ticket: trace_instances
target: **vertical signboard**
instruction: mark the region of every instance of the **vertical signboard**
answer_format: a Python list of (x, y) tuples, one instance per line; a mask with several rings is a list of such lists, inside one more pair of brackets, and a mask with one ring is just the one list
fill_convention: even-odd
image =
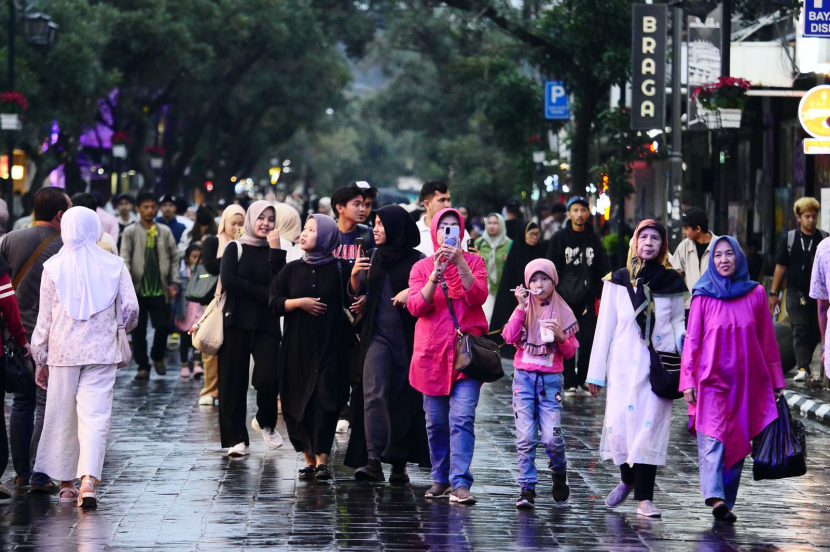
[(646, 130), (665, 127), (666, 73), (667, 21), (667, 7), (662, 4), (636, 4), (632, 6), (633, 12), (632, 75), (632, 95), (631, 128), (635, 130)]
[[(687, 47), (688, 52), (687, 75), (688, 86), (690, 91), (700, 85), (716, 82), (721, 74), (721, 32), (722, 10), (719, 6), (704, 17), (690, 16), (688, 20)], [(697, 102), (689, 96), (689, 101), (687, 109), (689, 128), (693, 130), (709, 130), (702, 120), (698, 121), (697, 113), (698, 107)]]
[(566, 90), (561, 81), (547, 81), (545, 84), (545, 118), (551, 120), (569, 120), (569, 104)]

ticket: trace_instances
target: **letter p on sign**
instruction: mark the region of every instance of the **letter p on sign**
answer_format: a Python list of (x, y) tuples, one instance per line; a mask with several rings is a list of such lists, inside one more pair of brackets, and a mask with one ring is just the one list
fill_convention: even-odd
[(560, 85), (555, 85), (551, 87), (551, 103), (555, 105), (559, 104), (561, 98), (565, 97), (566, 93), (564, 87)]

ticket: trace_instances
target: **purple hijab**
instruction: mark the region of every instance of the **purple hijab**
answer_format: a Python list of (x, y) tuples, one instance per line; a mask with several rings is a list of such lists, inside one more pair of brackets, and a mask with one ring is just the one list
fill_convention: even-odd
[(312, 214), (308, 218), (314, 218), (317, 224), (317, 238), (315, 246), (312, 251), (305, 252), (303, 259), (304, 262), (311, 265), (322, 265), (336, 260), (333, 254), (334, 249), (340, 244), (340, 233), (336, 222), (331, 217), (321, 214)]

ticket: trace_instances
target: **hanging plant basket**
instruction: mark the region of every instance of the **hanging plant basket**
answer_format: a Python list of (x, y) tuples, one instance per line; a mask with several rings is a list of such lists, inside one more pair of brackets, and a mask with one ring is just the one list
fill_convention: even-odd
[(22, 122), (19, 114), (13, 113), (0, 113), (0, 129), (5, 130), (18, 131), (22, 129)]
[(742, 109), (734, 108), (718, 108), (714, 110), (702, 109), (698, 112), (708, 129), (733, 129), (740, 128), (742, 117)]

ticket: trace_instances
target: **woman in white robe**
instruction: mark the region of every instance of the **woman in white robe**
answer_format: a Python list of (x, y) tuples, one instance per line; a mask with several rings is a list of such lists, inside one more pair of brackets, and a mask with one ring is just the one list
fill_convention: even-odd
[(633, 238), (627, 267), (614, 272), (605, 280), (587, 379), (590, 392), (596, 397), (600, 387), (607, 387), (607, 402), (600, 447), (601, 460), (611, 460), (620, 467), (622, 482), (607, 496), (606, 505), (612, 508), (621, 505), (633, 490), (639, 503), (637, 514), (646, 517), (660, 517), (660, 512), (652, 503), (657, 466), (665, 465), (670, 430), (672, 401), (658, 397), (653, 391), (649, 379), (652, 355), (648, 343), (656, 352), (679, 354), (685, 329), (683, 299), (687, 290), (679, 273), (665, 266), (667, 255), (666, 231), (661, 224), (652, 220), (644, 220), (638, 227)]

